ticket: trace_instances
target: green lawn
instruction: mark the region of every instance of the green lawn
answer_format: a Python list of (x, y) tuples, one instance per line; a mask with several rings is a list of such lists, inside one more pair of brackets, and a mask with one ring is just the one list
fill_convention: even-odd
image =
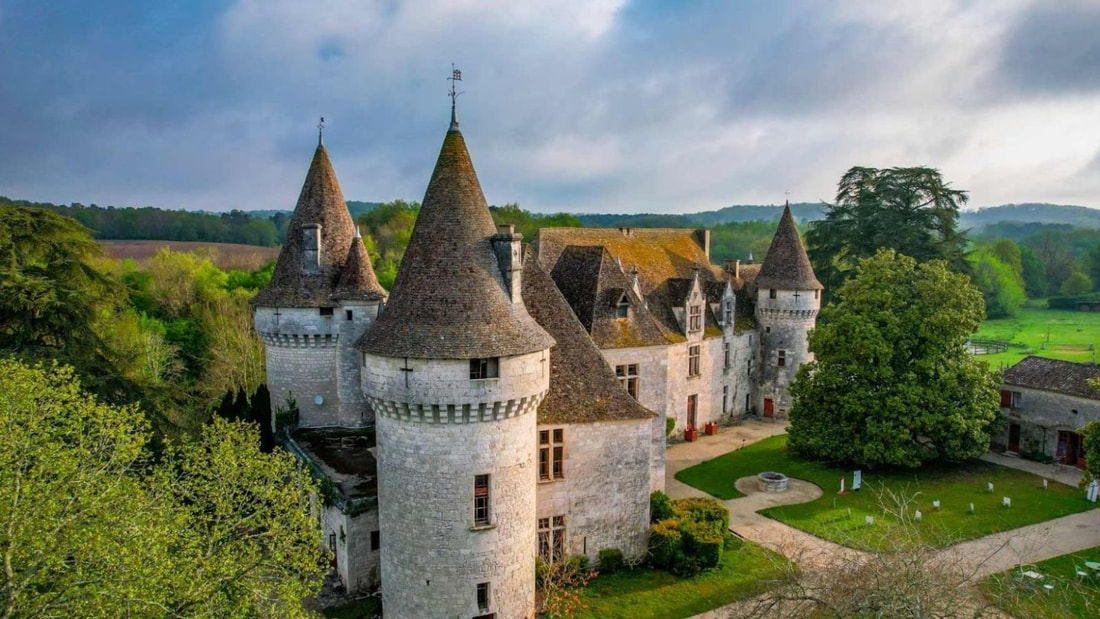
[(684, 579), (663, 571), (641, 568), (597, 577), (582, 591), (582, 599), (587, 609), (576, 615), (580, 618), (621, 619), (678, 619), (692, 616), (762, 592), (767, 586), (767, 581), (777, 579), (784, 573), (786, 562), (782, 557), (750, 543), (745, 543), (737, 547), (724, 551), (720, 568)]
[[(801, 459), (787, 452), (786, 435), (779, 435), (723, 455), (680, 472), (675, 476), (679, 480), (724, 500), (743, 496), (733, 485), (738, 478), (772, 470), (815, 483), (826, 492), (822, 497), (811, 502), (765, 509), (762, 514), (822, 538), (856, 548), (871, 549), (888, 542), (898, 521), (884, 513), (882, 496), (886, 490), (903, 496), (916, 496), (908, 514), (919, 508), (924, 518), (916, 526), (924, 543), (938, 547), (1091, 509), (1094, 505), (1086, 501), (1081, 490), (1051, 481), (1048, 490), (1041, 489), (1041, 479), (1028, 473), (979, 461), (963, 465), (926, 467), (917, 471), (864, 471), (862, 491), (838, 495), (840, 478), (845, 475), (851, 484), (851, 472)], [(1012, 499), (1012, 508), (1000, 506), (1004, 495)], [(986, 492), (986, 482), (993, 482), (995, 493)], [(874, 526), (866, 525), (865, 516), (874, 516)], [(941, 510), (932, 509), (933, 500), (941, 501)], [(735, 509), (730, 518), (735, 523), (738, 516)], [(974, 503), (975, 513), (969, 513), (969, 503)]]
[[(1100, 574), (1080, 577), (1075, 573), (1079, 569), (1091, 572), (1082, 566), (1085, 561), (1100, 562), (1100, 546), (1091, 549), (1057, 557), (1033, 565), (1029, 565), (990, 576), (983, 581), (981, 589), (994, 604), (1017, 617), (1039, 618), (1094, 617), (1100, 616)], [(1020, 574), (1030, 570), (1041, 574), (1045, 577), (1038, 583)], [(1055, 587), (1048, 592), (1041, 584), (1050, 584)]]
[(1027, 355), (1033, 355), (1078, 362), (1090, 362), (1094, 360), (1093, 352), (1087, 349), (1091, 345), (1100, 347), (1100, 312), (1079, 312), (1067, 310), (1052, 310), (1025, 307), (1020, 309), (1018, 318), (986, 320), (974, 337), (1007, 341), (1011, 344), (1006, 352), (980, 356), (995, 369), (1012, 366)]

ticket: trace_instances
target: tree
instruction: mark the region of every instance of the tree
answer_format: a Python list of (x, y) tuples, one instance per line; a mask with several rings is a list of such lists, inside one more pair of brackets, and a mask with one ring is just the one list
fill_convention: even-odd
[(806, 236), (809, 253), (817, 276), (830, 295), (849, 277), (859, 260), (873, 256), (880, 248), (889, 248), (922, 262), (933, 259), (945, 260), (953, 270), (968, 272), (964, 256), (965, 234), (957, 230), (959, 208), (968, 201), (966, 192), (949, 188), (938, 170), (924, 167), (879, 169), (853, 166), (839, 181), (835, 204), (827, 205), (825, 219), (811, 224)]
[(133, 471), (141, 465), (149, 428), (136, 408), (108, 406), (81, 392), (73, 370), (58, 365), (29, 367), (10, 359), (0, 359), (0, 552), (5, 570), (0, 577), (0, 617), (156, 616), (161, 613), (163, 582), (172, 574), (165, 550), (171, 541), (171, 527), (179, 522), (163, 503), (158, 503)]
[(870, 467), (887, 466), (917, 467), (931, 460), (955, 461), (978, 457), (989, 447), (989, 428), (998, 413), (998, 380), (985, 363), (968, 354), (964, 344), (984, 318), (982, 296), (965, 275), (952, 272), (942, 260), (920, 263), (889, 249), (859, 263), (857, 274), (837, 291), (837, 302), (823, 310), (823, 322), (810, 334), (809, 345), (817, 359), (801, 367), (790, 389), (793, 397), (789, 446), (813, 458)]
[[(1086, 461), (1085, 470), (1080, 482), (1082, 488), (1095, 479), (1100, 479), (1100, 421), (1093, 420), (1080, 428), (1076, 431), (1082, 438), (1082, 447)], [(1094, 379), (1088, 384), (1100, 394), (1100, 379)]]
[(124, 302), (125, 291), (118, 282), (98, 270), (93, 263), (100, 255), (100, 248), (91, 238), (88, 230), (73, 220), (45, 210), (12, 206), (0, 206), (0, 295), (0, 351), (30, 359), (56, 359), (73, 366), (89, 386), (115, 402), (126, 401), (128, 388), (111, 362), (112, 355), (94, 325), (101, 312), (110, 311)]
[[(971, 265), (971, 279), (983, 294), (987, 316), (993, 318), (1014, 317), (1026, 299), (1022, 277), (1013, 267), (1003, 262), (991, 248), (984, 248), (969, 254), (968, 259)], [(1015, 247), (1010, 241), (1008, 243)]]
[(1064, 280), (1060, 288), (1061, 295), (1069, 296), (1073, 296), (1085, 294), (1092, 291), (1093, 287), (1093, 282), (1087, 275), (1079, 271), (1075, 271)]
[(0, 359), (0, 586), (0, 617), (154, 617), (177, 616), (292, 617), (305, 615), (301, 601), (318, 590), (323, 576), (320, 531), (309, 510), (309, 497), (317, 487), (288, 452), (261, 453), (255, 425), (216, 418), (197, 439), (168, 445), (160, 462), (153, 462), (146, 449), (150, 429), (137, 408), (104, 404), (84, 392), (71, 369), (58, 365), (30, 367), (12, 359)]

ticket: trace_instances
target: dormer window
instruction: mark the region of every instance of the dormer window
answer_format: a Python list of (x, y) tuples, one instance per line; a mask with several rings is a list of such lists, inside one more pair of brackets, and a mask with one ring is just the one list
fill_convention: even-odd
[(470, 379), (475, 380), (497, 378), (499, 377), (499, 358), (479, 358), (477, 359), (470, 359)]
[(623, 318), (628, 318), (630, 305), (628, 296), (624, 292), (621, 296), (616, 305), (616, 318), (622, 319)]
[(691, 305), (689, 308), (689, 331), (693, 332), (702, 330), (702, 305)]

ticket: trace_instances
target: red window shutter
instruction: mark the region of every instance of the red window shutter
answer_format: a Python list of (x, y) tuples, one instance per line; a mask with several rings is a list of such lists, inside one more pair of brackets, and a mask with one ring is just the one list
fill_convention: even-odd
[(1012, 402), (1012, 395), (1011, 391), (1007, 390), (1001, 390), (1001, 400), (1000, 404), (1002, 408), (1011, 408)]

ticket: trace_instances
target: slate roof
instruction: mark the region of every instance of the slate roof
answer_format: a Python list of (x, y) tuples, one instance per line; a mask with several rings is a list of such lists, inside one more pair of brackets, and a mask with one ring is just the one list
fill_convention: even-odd
[(385, 310), (357, 343), (364, 352), (385, 356), (433, 359), (463, 359), (519, 355), (549, 348), (554, 342), (528, 314), (522, 303), (512, 304), (507, 297), (497, 260), (489, 240), (496, 231), (462, 135), (455, 123), (447, 133)]
[(1003, 378), (1004, 384), (1047, 391), (1096, 400), (1100, 400), (1100, 394), (1090, 389), (1086, 382), (1090, 379), (1100, 378), (1100, 366), (1095, 364), (1077, 363), (1032, 356), (1028, 356), (1004, 372)]
[(816, 278), (811, 264), (804, 247), (792, 214), (788, 204), (785, 208), (779, 224), (757, 278), (759, 287), (792, 290), (820, 290), (824, 288)]
[[(272, 278), (266, 287), (253, 298), (252, 305), (274, 307), (329, 307), (334, 305), (333, 296), (357, 232), (325, 148), (320, 144), (315, 152), (289, 225), (285, 243), (280, 252)], [(320, 267), (315, 275), (303, 273), (303, 241), (301, 229), (306, 224), (319, 224), (321, 228), (321, 254)], [(354, 278), (357, 289), (352, 293), (361, 298), (383, 298), (385, 292), (378, 283), (368, 259), (365, 266), (360, 265)]]
[(530, 314), (557, 342), (550, 351), (550, 388), (537, 412), (539, 424), (579, 423), (613, 420), (652, 419), (656, 414), (638, 403), (627, 394), (563, 296), (549, 276), (539, 265), (533, 251), (529, 251), (524, 263), (522, 296)]
[[(646, 318), (636, 323), (620, 320), (609, 326), (610, 334), (600, 333), (596, 319), (587, 325), (600, 348), (619, 348), (684, 342), (683, 328), (672, 308), (682, 306), (692, 277), (697, 267), (705, 290), (710, 282), (725, 280), (726, 276), (720, 267), (711, 264), (702, 243), (703, 230), (684, 229), (541, 228), (535, 241), (540, 262), (564, 291), (577, 285), (570, 282), (573, 277), (592, 277), (597, 252), (582, 255), (576, 247), (601, 247), (600, 262), (601, 283), (594, 288), (589, 287), (596, 308), (603, 302), (593, 296), (610, 288), (630, 288), (625, 272), (637, 269), (643, 310), (631, 313)], [(705, 313), (708, 336), (721, 331), (716, 319), (707, 307)], [(588, 309), (570, 293), (565, 295), (580, 317)], [(577, 262), (581, 257), (590, 262), (587, 266)], [(558, 263), (564, 259), (571, 261), (559, 268)]]
[[(671, 341), (684, 341), (683, 336), (667, 329), (654, 317), (641, 298), (634, 292), (628, 279), (606, 249), (601, 246), (568, 246), (562, 252), (555, 264), (550, 276), (582, 325), (599, 348), (624, 348), (667, 344)], [(625, 293), (631, 307), (627, 318), (621, 319), (616, 316), (617, 304)]]
[(387, 295), (378, 282), (372, 267), (369, 256), (360, 236), (357, 232), (351, 243), (343, 268), (333, 294), (333, 298), (339, 300), (348, 300), (369, 301), (383, 299)]

